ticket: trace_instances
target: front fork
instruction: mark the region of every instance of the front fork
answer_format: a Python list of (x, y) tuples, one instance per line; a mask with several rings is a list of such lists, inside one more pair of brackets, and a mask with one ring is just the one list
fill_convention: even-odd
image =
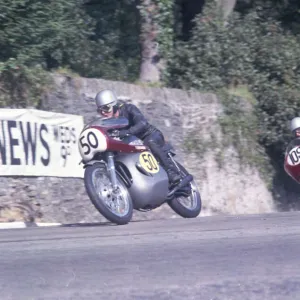
[(114, 191), (116, 191), (118, 187), (117, 182), (117, 178), (115, 168), (114, 158), (114, 154), (111, 152), (107, 152), (106, 155), (107, 163), (107, 167), (110, 178), (112, 185)]

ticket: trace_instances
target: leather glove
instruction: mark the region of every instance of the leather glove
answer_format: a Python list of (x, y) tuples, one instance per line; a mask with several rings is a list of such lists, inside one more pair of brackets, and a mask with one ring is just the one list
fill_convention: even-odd
[(127, 131), (129, 130), (120, 130), (119, 133), (119, 137), (122, 138), (123, 138), (130, 135), (131, 134)]

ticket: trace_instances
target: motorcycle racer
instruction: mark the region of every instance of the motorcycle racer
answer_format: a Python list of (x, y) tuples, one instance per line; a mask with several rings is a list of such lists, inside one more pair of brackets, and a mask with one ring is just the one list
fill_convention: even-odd
[(120, 130), (119, 135), (122, 138), (129, 135), (134, 135), (141, 139), (145, 145), (149, 147), (157, 159), (158, 159), (165, 169), (168, 175), (169, 180), (172, 185), (178, 183), (181, 177), (177, 169), (173, 164), (164, 150), (162, 149), (165, 144), (165, 140), (161, 131), (147, 121), (147, 120), (138, 107), (133, 104), (124, 102), (119, 100), (113, 91), (106, 89), (97, 93), (95, 97), (95, 101), (98, 113), (102, 116), (108, 118), (122, 116), (127, 118), (129, 122), (129, 128)]

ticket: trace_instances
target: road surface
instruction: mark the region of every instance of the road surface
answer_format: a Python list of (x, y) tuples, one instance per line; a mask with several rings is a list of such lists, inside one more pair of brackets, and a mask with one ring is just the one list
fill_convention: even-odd
[(192, 219), (180, 219), (135, 222), (122, 226), (100, 224), (96, 226), (77, 226), (50, 228), (0, 229), (0, 300), (67, 300), (115, 299), (119, 300), (136, 299), (168, 299), (239, 300), (256, 299), (263, 300), (300, 299), (300, 214), (295, 212), (265, 215), (221, 216)]

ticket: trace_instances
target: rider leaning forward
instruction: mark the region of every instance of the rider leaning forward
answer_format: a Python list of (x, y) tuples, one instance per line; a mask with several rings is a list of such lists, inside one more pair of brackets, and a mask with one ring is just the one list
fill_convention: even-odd
[(133, 135), (142, 140), (144, 144), (150, 148), (153, 153), (164, 167), (168, 175), (171, 184), (177, 184), (180, 180), (180, 176), (178, 171), (164, 150), (162, 149), (165, 144), (165, 140), (161, 131), (147, 121), (145, 117), (135, 105), (118, 100), (114, 92), (110, 90), (102, 90), (95, 95), (95, 100), (98, 113), (105, 117), (115, 117), (122, 116), (127, 118), (129, 122), (128, 128), (120, 130), (119, 135), (121, 139), (129, 135)]

